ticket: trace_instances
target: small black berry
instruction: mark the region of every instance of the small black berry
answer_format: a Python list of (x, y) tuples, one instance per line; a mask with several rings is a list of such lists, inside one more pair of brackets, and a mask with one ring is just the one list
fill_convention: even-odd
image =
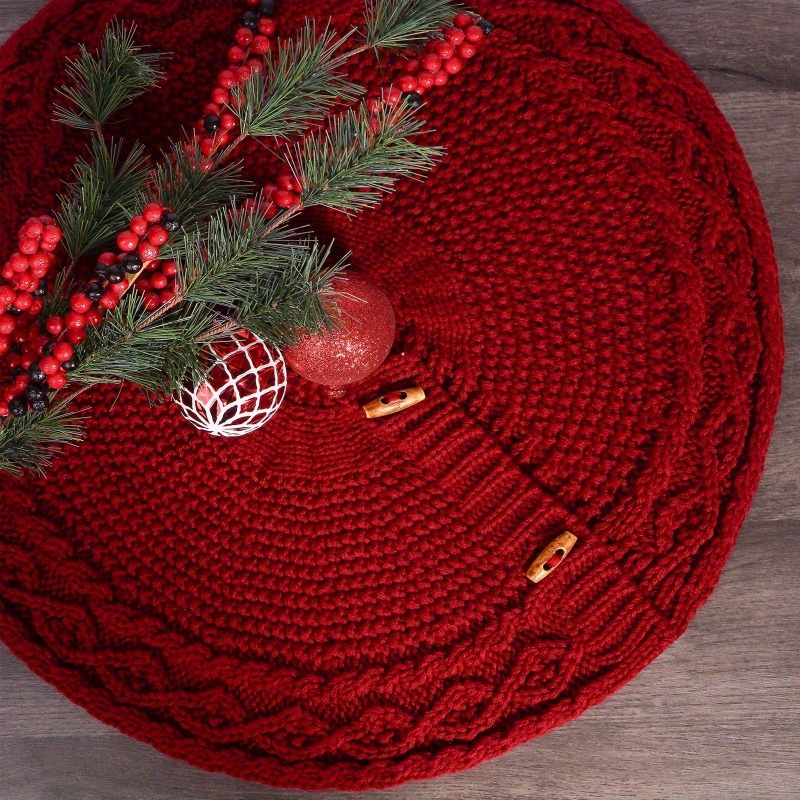
[(215, 133), (220, 129), (221, 125), (221, 121), (219, 116), (215, 114), (210, 114), (205, 117), (203, 123), (205, 130), (209, 133)]
[(246, 11), (242, 16), (241, 20), (243, 26), (251, 30), (256, 30), (258, 23), (259, 17), (257, 13), (250, 11)]
[(32, 293), (34, 297), (40, 298), (45, 297), (47, 293), (48, 283), (46, 278), (41, 278), (39, 282), (38, 286), (34, 292)]
[(404, 93), (403, 97), (405, 100), (408, 107), (412, 109), (417, 109), (421, 107), (424, 103), (423, 96), (416, 92), (411, 92), (409, 93)]
[(17, 397), (12, 399), (8, 402), (8, 406), (10, 414), (15, 417), (20, 417), (26, 414), (28, 410), (27, 401), (23, 398)]
[(263, 16), (272, 16), (275, 11), (275, 4), (274, 0), (261, 0), (258, 9), (259, 14)]
[(25, 391), (25, 395), (32, 405), (33, 403), (46, 398), (46, 392), (44, 388), (37, 383), (29, 383)]
[(31, 410), (37, 413), (44, 411), (48, 408), (49, 403), (46, 396), (35, 400), (31, 400), (30, 403)]
[(137, 274), (143, 267), (143, 262), (140, 256), (135, 252), (128, 252), (123, 258), (121, 264), (123, 270), (127, 273)]
[(476, 24), (483, 31), (485, 35), (489, 35), (495, 30), (495, 25), (489, 21), (485, 19), (479, 19)]
[(113, 265), (108, 269), (107, 276), (107, 280), (112, 284), (117, 284), (122, 282), (125, 278), (125, 274), (121, 266), (117, 265)]
[(102, 298), (104, 291), (98, 282), (90, 282), (87, 286), (84, 292), (91, 302), (97, 302)]
[(46, 376), (41, 370), (39, 366), (38, 362), (31, 364), (28, 370), (28, 376), (30, 380), (33, 384), (40, 383), (44, 383), (46, 380)]
[(166, 212), (162, 219), (161, 225), (168, 233), (173, 233), (180, 229), (182, 223), (179, 215), (173, 212)]
[(46, 356), (54, 354), (53, 353), (57, 342), (52, 341), (48, 341), (43, 347), (42, 354)]
[(68, 360), (61, 363), (61, 367), (67, 372), (72, 371), (76, 369), (78, 365), (77, 359), (73, 358)]
[(9, 307), (6, 313), (10, 314), (11, 316), (18, 317), (26, 313), (24, 310), (21, 310), (12, 305), (13, 306)]

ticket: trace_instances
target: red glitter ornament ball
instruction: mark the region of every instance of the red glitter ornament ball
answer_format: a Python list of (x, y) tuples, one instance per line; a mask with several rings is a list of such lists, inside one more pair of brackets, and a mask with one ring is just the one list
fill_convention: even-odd
[(295, 345), (284, 349), (285, 362), (301, 376), (315, 383), (334, 388), (340, 388), (364, 379), (378, 368), (389, 354), (395, 336), (395, 316), (389, 299), (371, 278), (363, 273), (349, 269), (332, 281), (340, 311), (340, 320), (333, 331), (306, 335)]

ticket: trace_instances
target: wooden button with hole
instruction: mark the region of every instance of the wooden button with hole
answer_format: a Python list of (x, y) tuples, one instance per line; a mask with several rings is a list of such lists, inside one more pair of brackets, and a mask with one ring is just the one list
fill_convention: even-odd
[(577, 541), (577, 537), (566, 530), (542, 550), (527, 569), (525, 574), (528, 579), (534, 583), (539, 583), (554, 571), (570, 553)]
[(420, 403), (426, 399), (425, 391), (419, 386), (394, 390), (362, 406), (368, 419), (376, 419), (392, 415), (400, 412)]

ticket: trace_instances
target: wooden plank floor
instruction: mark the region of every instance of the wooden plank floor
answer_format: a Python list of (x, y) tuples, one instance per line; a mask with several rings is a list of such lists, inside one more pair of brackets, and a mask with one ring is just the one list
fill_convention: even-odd
[[(773, 230), (781, 270), (787, 349), (784, 395), (763, 481), (734, 553), (713, 598), (694, 619), (686, 635), (618, 694), (571, 724), (468, 773), (360, 797), (399, 800), (523, 799), (545, 797), (549, 800), (708, 800), (785, 800), (800, 798), (800, 594), (797, 575), (800, 564), (800, 141), (800, 0), (693, 0), (627, 0), (630, 7), (688, 60), (709, 86), (736, 131), (756, 176)], [(273, 790), (202, 772), (170, 759), (100, 724), (35, 677), (4, 649), (0, 649), (0, 800), (226, 800), (299, 798), (302, 793)], [(39, 0), (0, 0), (0, 35), (3, 39), (45, 4)], [(309, 797), (350, 797), (336, 794)]]

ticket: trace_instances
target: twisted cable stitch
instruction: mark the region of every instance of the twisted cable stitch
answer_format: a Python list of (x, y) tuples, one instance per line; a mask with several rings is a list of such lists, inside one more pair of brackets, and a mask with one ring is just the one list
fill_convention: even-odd
[[(623, 685), (676, 638), (716, 583), (757, 484), (777, 403), (782, 351), (774, 256), (757, 191), (732, 133), (700, 82), (645, 26), (612, 0), (478, 4), (499, 28), (471, 65), (425, 112), (449, 156), (424, 186), (406, 185), (378, 209), (351, 221), (321, 212), (311, 221), (353, 251), (353, 260), (384, 284), (396, 308), (400, 332), (394, 353), (380, 371), (334, 404), (308, 383), (292, 380), (283, 410), (261, 431), (238, 443), (213, 440), (188, 428), (169, 405), (152, 409), (127, 390), (111, 414), (93, 416), (85, 448), (62, 458), (48, 481), (0, 482), (6, 514), (0, 523), (0, 636), (34, 670), (100, 718), (178, 758), (245, 778), (300, 788), (376, 788), (469, 767), (570, 719)], [(176, 53), (157, 103), (136, 105), (128, 130), (156, 147), (181, 129), (222, 58), (220, 28), (235, 24), (235, 3), (200, 0), (189, 21), (177, 0), (160, 3), (57, 0), (0, 50), (3, 114), (0, 244), (7, 244), (19, 220), (52, 199), (80, 142), (45, 119), (52, 86), (75, 42), (96, 36), (113, 12), (138, 21), (144, 41)], [(357, 401), (410, 378), (426, 387), (431, 400), (384, 422), (366, 424)], [(521, 578), (524, 561), (567, 526), (579, 536), (579, 546), (548, 580), (532, 591)], [(280, 29), (290, 32), (307, 13), (343, 28), (357, 17), (360, 1), (305, 0), (279, 10)], [(129, 485), (110, 507), (90, 492), (108, 474), (125, 474)], [(92, 404), (107, 409), (112, 393), (98, 390)], [(375, 76), (359, 64), (355, 78), (368, 84)], [(253, 150), (250, 167), (268, 170)]]

